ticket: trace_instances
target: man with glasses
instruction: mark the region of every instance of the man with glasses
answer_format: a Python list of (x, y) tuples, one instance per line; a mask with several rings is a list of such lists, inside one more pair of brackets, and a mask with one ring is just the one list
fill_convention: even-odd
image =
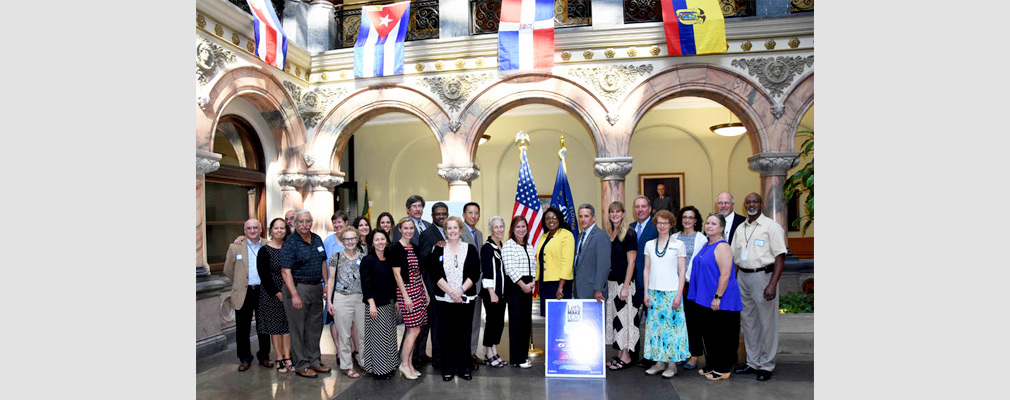
[[(253, 359), (250, 348), (250, 338), (251, 322), (255, 311), (258, 307), (258, 303), (261, 280), (257, 268), (257, 254), (263, 243), (261, 239), (261, 226), (259, 221), (255, 219), (248, 219), (243, 226), (244, 237), (236, 243), (230, 244), (225, 258), (224, 273), (232, 280), (231, 303), (235, 310), (236, 332), (236, 347), (240, 362), (238, 370), (244, 371), (248, 370)], [(262, 366), (269, 368), (273, 366), (269, 356), (271, 343), (269, 335), (258, 334), (259, 349), (256, 356)]]
[(743, 307), (741, 314), (741, 323), (747, 357), (747, 363), (733, 371), (738, 374), (757, 374), (757, 381), (770, 381), (775, 365), (778, 339), (779, 321), (778, 317), (779, 299), (777, 293), (777, 285), (784, 267), (784, 256), (787, 251), (785, 243), (785, 232), (781, 225), (761, 213), (763, 204), (761, 196), (756, 193), (750, 193), (745, 198), (745, 210), (748, 216), (732, 242), (733, 257), (738, 269), (737, 279)]
[[(435, 246), (444, 247), (445, 243), (444, 223), (448, 216), (448, 206), (443, 202), (438, 202), (433, 205), (431, 210), (434, 228), (425, 230), (421, 235), (419, 245), (415, 247), (422, 270), (422, 274), (427, 290), (430, 299), (434, 299), (434, 293), (435, 283), (431, 281), (429, 272), (424, 271), (425, 260), (432, 252)], [(428, 305), (427, 313), (430, 324), (422, 326), (416, 341), (414, 352), (422, 363), (432, 360), (438, 365), (441, 354), (441, 349), (438, 339), (438, 335), (431, 335), (432, 357), (425, 356), (426, 343), (429, 336), (429, 331), (439, 329), (435, 326), (439, 323), (434, 307), (435, 302), (431, 301)]]
[[(480, 206), (475, 202), (469, 202), (464, 205), (463, 210), (463, 218), (465, 225), (461, 231), (461, 238), (464, 242), (474, 246), (479, 260), (480, 255), (480, 251), (483, 245), (483, 234), (476, 226), (480, 218)], [(483, 361), (478, 357), (477, 349), (479, 341), (482, 311), (482, 297), (477, 295), (473, 301), (474, 305), (474, 311), (471, 330), (471, 341), (470, 345), (473, 364), (473, 369), (479, 369), (479, 365)], [(483, 278), (479, 278), (474, 284), (476, 287), (476, 292), (479, 294), (482, 288), (481, 284)]]
[(723, 192), (718, 195), (716, 205), (717, 212), (725, 217), (726, 224), (725, 225), (723, 237), (727, 243), (731, 243), (735, 233), (740, 224), (744, 222), (744, 216), (734, 213), (735, 204), (733, 196), (727, 192)]
[(318, 373), (328, 373), (332, 369), (321, 365), (320, 338), (322, 333), (323, 307), (324, 294), (322, 288), (322, 281), (327, 273), (326, 254), (322, 239), (311, 231), (312, 217), (309, 211), (301, 210), (296, 213), (297, 234), (286, 239), (280, 250), (281, 271), (284, 282), (283, 292), (285, 311), (289, 324), (292, 356), (297, 375), (308, 378), (316, 378)]
[[(416, 247), (418, 247), (420, 242), (420, 237), (424, 231), (431, 227), (432, 224), (422, 219), (425, 203), (423, 197), (416, 195), (411, 195), (406, 202), (406, 209), (408, 217), (415, 223), (415, 234), (411, 240), (411, 244)], [(401, 236), (398, 225), (393, 229), (392, 242), (398, 242)]]

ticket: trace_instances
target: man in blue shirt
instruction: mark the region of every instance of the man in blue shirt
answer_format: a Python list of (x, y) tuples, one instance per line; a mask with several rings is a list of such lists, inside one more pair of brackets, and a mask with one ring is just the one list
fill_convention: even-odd
[(311, 231), (312, 217), (307, 209), (296, 212), (296, 234), (285, 240), (280, 252), (280, 258), (284, 283), (283, 294), (285, 301), (285, 311), (289, 322), (292, 356), (297, 375), (308, 378), (317, 378), (317, 373), (328, 373), (332, 369), (321, 365), (320, 359), (321, 355), (319, 345), (322, 332), (323, 306), (323, 298), (322, 281), (327, 271), (326, 255), (322, 239)]

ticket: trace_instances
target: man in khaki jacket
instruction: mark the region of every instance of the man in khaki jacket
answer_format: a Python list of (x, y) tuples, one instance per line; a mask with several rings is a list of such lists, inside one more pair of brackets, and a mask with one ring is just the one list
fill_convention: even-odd
[[(258, 306), (259, 295), (261, 280), (257, 272), (256, 258), (259, 250), (265, 242), (261, 236), (261, 229), (260, 222), (255, 219), (249, 219), (243, 225), (244, 237), (237, 243), (230, 244), (225, 259), (224, 272), (232, 281), (231, 303), (235, 310), (236, 332), (236, 344), (238, 356), (240, 360), (239, 371), (247, 371), (253, 359), (250, 348), (250, 332), (253, 315)], [(269, 335), (258, 334), (259, 350), (256, 355), (261, 365), (268, 368), (272, 366), (269, 356), (271, 343)]]

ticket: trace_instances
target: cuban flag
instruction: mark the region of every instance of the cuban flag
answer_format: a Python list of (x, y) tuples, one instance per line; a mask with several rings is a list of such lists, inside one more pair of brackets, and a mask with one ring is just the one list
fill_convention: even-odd
[(283, 71), (286, 61), (287, 41), (276, 13), (270, 1), (262, 0), (247, 0), (253, 19), (255, 38), (255, 54), (263, 61)]
[(513, 217), (521, 215), (526, 219), (529, 231), (528, 236), (530, 244), (536, 246), (541, 233), (541, 222), (542, 218), (541, 205), (530, 169), (527, 157), (526, 148), (521, 148), (521, 162), (513, 213)]
[(385, 76), (399, 74), (403, 74), (403, 45), (409, 25), (409, 14), (410, 2), (406, 1), (383, 6), (363, 6), (359, 32), (354, 50), (354, 77), (359, 78)]
[(554, 64), (554, 0), (502, 0), (498, 37), (499, 51), (499, 70), (503, 71), (510, 70), (546, 68), (551, 68)]

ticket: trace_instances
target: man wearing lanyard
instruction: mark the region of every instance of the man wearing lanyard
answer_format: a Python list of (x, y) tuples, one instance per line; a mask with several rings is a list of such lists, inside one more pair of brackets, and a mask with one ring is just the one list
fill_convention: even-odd
[(756, 193), (750, 193), (745, 198), (744, 204), (748, 217), (737, 232), (732, 243), (733, 256), (739, 271), (737, 278), (743, 305), (741, 319), (747, 357), (747, 364), (735, 369), (733, 373), (744, 374), (757, 374), (757, 381), (766, 381), (770, 379), (775, 366), (775, 358), (777, 350), (779, 321), (778, 317), (779, 299), (777, 293), (777, 285), (784, 266), (784, 256), (787, 250), (785, 244), (785, 232), (779, 224), (762, 214), (762, 198)]
[(285, 311), (289, 324), (292, 356), (297, 375), (308, 378), (316, 378), (318, 373), (329, 373), (331, 368), (320, 365), (320, 338), (322, 333), (323, 305), (324, 296), (321, 284), (327, 270), (326, 255), (322, 238), (311, 232), (312, 216), (306, 209), (296, 212), (296, 234), (286, 239), (280, 250), (281, 271), (284, 282), (283, 292)]
[[(479, 260), (481, 247), (483, 246), (483, 233), (475, 227), (480, 217), (480, 206), (475, 202), (469, 202), (464, 205), (463, 210), (463, 218), (466, 226), (462, 230), (461, 237), (464, 242), (474, 246)], [(474, 365), (472, 369), (479, 369), (479, 364), (484, 362), (477, 355), (477, 350), (480, 332), (482, 309), (482, 298), (478, 295), (473, 302), (475, 306), (473, 315), (470, 347)], [(480, 294), (482, 287), (482, 278), (473, 283), (476, 287), (476, 293)]]
[[(244, 371), (248, 370), (253, 359), (250, 348), (250, 332), (253, 315), (258, 306), (259, 295), (261, 280), (257, 271), (257, 254), (263, 243), (261, 236), (261, 226), (259, 221), (255, 219), (248, 219), (243, 226), (244, 237), (237, 243), (230, 244), (225, 258), (224, 273), (232, 280), (231, 303), (235, 310), (236, 330), (236, 344), (238, 356), (240, 360), (239, 371)], [(271, 343), (269, 335), (258, 334), (259, 349), (256, 356), (262, 366), (269, 368), (273, 366), (269, 356)]]

